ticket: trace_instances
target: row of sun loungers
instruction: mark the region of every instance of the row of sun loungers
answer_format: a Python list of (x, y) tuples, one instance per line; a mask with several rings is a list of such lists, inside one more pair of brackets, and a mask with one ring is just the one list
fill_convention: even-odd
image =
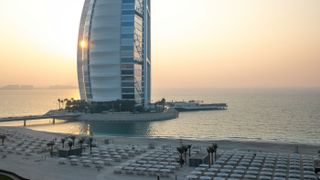
[(204, 180), (249, 179), (274, 180), (298, 180), (302, 179), (309, 180), (316, 180), (317, 178), (314, 172), (313, 161), (313, 157), (311, 156), (296, 154), (287, 154), (265, 153), (233, 152), (225, 152), (210, 168), (208, 164), (203, 164), (196, 168), (187, 177), (188, 180)]
[(168, 177), (173, 174), (175, 173), (175, 171), (179, 169), (180, 165), (181, 164), (177, 163), (178, 158), (178, 154), (172, 149), (157, 149), (150, 152), (144, 153), (141, 157), (134, 160), (130, 160), (125, 163), (123, 163), (119, 166), (115, 167), (114, 172), (115, 174), (138, 175), (143, 176), (141, 175), (150, 176), (157, 176)]
[(13, 154), (20, 155), (28, 156), (39, 155), (39, 153), (45, 152), (47, 147), (47, 145), (46, 144), (50, 141), (46, 139), (36, 138), (35, 138), (31, 136), (23, 134), (18, 133), (14, 131), (8, 131), (10, 130), (3, 131), (3, 129), (1, 133), (6, 134), (6, 139), (4, 145), (5, 146), (1, 146), (0, 151), (1, 152), (9, 154)]
[[(298, 154), (255, 152), (233, 151), (219, 151), (218, 158), (213, 165), (203, 164), (191, 170), (189, 174), (182, 177), (187, 180), (238, 180), (236, 179), (255, 180), (317, 180), (317, 176), (314, 172), (314, 164), (315, 156)], [(177, 161), (179, 160), (179, 155), (175, 147), (164, 146), (154, 149), (147, 149), (147, 146), (127, 145), (118, 145), (110, 144), (93, 147), (91, 151), (87, 148), (80, 156), (71, 155), (66, 158), (56, 158), (50, 159), (55, 161), (60, 165), (68, 165), (86, 168), (95, 168), (99, 170), (109, 166), (115, 166), (112, 173), (121, 175), (152, 176), (170, 177), (177, 174), (180, 169), (180, 165)], [(34, 156), (48, 152), (47, 144), (52, 141), (45, 138), (35, 138), (29, 135), (17, 133), (18, 132), (0, 129), (0, 133), (7, 135), (6, 144), (0, 147), (0, 152), (7, 154), (12, 154), (30, 156)], [(191, 154), (203, 152), (207, 149), (199, 147), (192, 147)], [(56, 143), (54, 149), (61, 148), (61, 143)], [(84, 148), (89, 146), (83, 143)]]
[[(102, 160), (90, 160), (89, 158), (85, 159), (85, 158), (80, 159), (77, 157), (72, 157), (68, 158), (60, 158), (58, 159), (58, 163), (61, 165), (65, 165), (69, 163), (70, 165), (74, 166), (78, 166), (82, 165), (84, 167), (94, 167), (98, 169), (101, 169), (106, 165), (104, 161)], [(112, 163), (108, 164), (111, 165), (111, 164)]]
[(88, 152), (83, 152), (81, 156), (76, 156), (72, 155), (67, 158), (59, 158), (58, 163), (62, 165), (67, 164), (69, 164), (73, 166), (94, 167), (98, 168), (99, 169), (103, 168), (105, 166), (110, 166), (123, 160), (127, 160), (136, 156), (137, 156), (146, 151), (146, 149), (142, 147), (136, 146), (126, 146), (114, 145), (110, 144), (112, 145), (105, 145), (98, 147), (93, 148), (91, 152), (87, 151)]

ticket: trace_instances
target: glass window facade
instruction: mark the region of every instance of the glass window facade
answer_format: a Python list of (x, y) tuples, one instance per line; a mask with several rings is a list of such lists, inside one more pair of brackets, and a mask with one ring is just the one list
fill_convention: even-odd
[(141, 11), (136, 11), (139, 10), (143, 7), (142, 0), (123, 0), (122, 3), (121, 31), (121, 68), (122, 94), (122, 98), (128, 100), (134, 100), (138, 103), (143, 103), (143, 97), (142, 64), (142, 60), (143, 56), (142, 52), (143, 36), (143, 19), (141, 15)]

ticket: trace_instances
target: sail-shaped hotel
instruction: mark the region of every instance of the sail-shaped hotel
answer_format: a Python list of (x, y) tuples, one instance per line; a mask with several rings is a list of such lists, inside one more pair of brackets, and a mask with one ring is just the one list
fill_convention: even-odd
[(80, 25), (78, 43), (78, 55), (77, 59), (78, 73), (78, 79), (81, 99), (91, 102), (104, 102), (120, 100), (128, 100), (133, 101), (146, 107), (150, 103), (151, 87), (151, 66), (150, 21), (150, 0), (85, 0)]

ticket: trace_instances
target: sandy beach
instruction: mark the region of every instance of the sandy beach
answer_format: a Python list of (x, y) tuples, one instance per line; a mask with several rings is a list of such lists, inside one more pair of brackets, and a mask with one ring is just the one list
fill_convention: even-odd
[[(121, 174), (113, 173), (116, 167), (121, 166), (129, 161), (136, 160), (142, 157), (146, 153), (155, 151), (147, 148), (150, 143), (154, 144), (156, 149), (160, 149), (164, 147), (171, 147), (172, 151), (176, 151), (175, 147), (179, 146), (181, 142), (184, 144), (191, 144), (204, 154), (208, 145), (213, 143), (213, 141), (187, 140), (158, 138), (136, 137), (121, 137), (99, 136), (94, 136), (94, 141), (97, 145), (97, 147), (110, 146), (104, 143), (107, 138), (113, 146), (129, 146), (134, 145), (138, 147), (144, 148), (146, 152), (120, 162), (114, 162), (109, 166), (103, 166), (102, 170), (92, 167), (85, 168), (80, 165), (72, 166), (68, 164), (60, 165), (58, 157), (50, 157), (49, 152), (37, 153), (33, 153), (29, 156), (22, 155), (18, 155), (14, 153), (7, 153), (5, 146), (9, 146), (14, 137), (7, 136), (4, 146), (0, 146), (0, 169), (11, 171), (26, 178), (36, 180), (49, 179), (64, 179), (68, 180), (79, 179), (94, 179), (101, 180), (106, 179), (114, 180), (131, 179), (135, 180), (142, 179), (156, 179), (156, 177), (150, 176), (144, 176)], [(316, 157), (317, 153), (320, 148), (320, 146), (301, 144), (291, 144), (268, 142), (258, 142), (230, 141), (223, 140), (219, 141), (215, 141), (218, 145), (218, 155), (222, 155), (224, 153), (230, 151), (246, 153), (263, 153), (302, 154), (309, 157)], [(58, 134), (34, 131), (26, 128), (18, 127), (0, 127), (0, 133), (6, 133), (17, 134), (21, 137), (49, 140), (58, 139), (57, 144), (60, 138), (67, 136), (67, 134)], [(194, 168), (186, 165), (184, 167), (180, 168), (168, 177), (164, 177), (164, 179), (175, 179), (175, 175), (180, 179), (187, 179), (187, 177)]]

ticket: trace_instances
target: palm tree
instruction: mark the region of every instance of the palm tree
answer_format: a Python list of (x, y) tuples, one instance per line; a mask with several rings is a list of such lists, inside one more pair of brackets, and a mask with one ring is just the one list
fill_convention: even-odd
[(47, 143), (47, 147), (50, 147), (50, 155), (52, 158), (53, 152), (53, 148), (55, 144), (54, 141), (50, 141), (52, 142)]
[(66, 108), (66, 104), (68, 100), (66, 97), (63, 101), (65, 105), (64, 106), (64, 110)]
[(178, 161), (178, 163), (179, 163), (182, 168), (183, 166), (185, 161), (183, 160), (182, 155)]
[(69, 113), (70, 111), (72, 106), (72, 102), (69, 100), (67, 100), (66, 105), (66, 109)]
[(71, 111), (74, 112), (77, 108), (77, 102), (72, 98), (69, 100), (68, 100)]
[(165, 109), (166, 99), (164, 98), (162, 98), (160, 102), (160, 103), (162, 106), (163, 111)]
[(60, 99), (56, 100), (58, 101), (59, 109), (60, 111), (61, 107), (61, 100)]
[(179, 154), (179, 158), (180, 157), (178, 162), (180, 163), (181, 167), (183, 166), (184, 162), (184, 161), (182, 157), (184, 151), (183, 146), (179, 146), (181, 147), (177, 147), (177, 150)]
[(61, 138), (62, 148), (64, 149), (65, 138)]
[(72, 140), (73, 145), (75, 145), (75, 141), (76, 137), (74, 136), (70, 136), (70, 137)]
[(92, 147), (93, 137), (89, 137), (89, 142), (90, 154), (92, 153)]
[(189, 159), (191, 155), (191, 149), (192, 145), (189, 144), (188, 146), (189, 152)]
[(80, 146), (81, 152), (82, 152), (83, 147), (82, 149), (84, 141), (84, 140), (83, 136), (82, 138), (80, 138), (78, 142)]
[(70, 139), (68, 142), (69, 150), (71, 150), (73, 145), (73, 143)]
[(187, 156), (188, 146), (186, 145), (182, 145), (182, 146), (184, 153), (185, 158), (185, 162), (187, 162)]
[(0, 134), (1, 143), (2, 141), (2, 147), (4, 144), (4, 142), (6, 138), (6, 135), (2, 134), (1, 136)]
[(63, 109), (64, 105), (64, 101), (65, 100), (61, 99), (61, 109)]
[(212, 163), (213, 165), (213, 161), (212, 158), (213, 160), (213, 155), (214, 149), (212, 145), (210, 146), (208, 146), (207, 150), (209, 158), (209, 167), (210, 167)]
[(217, 151), (218, 145), (217, 144), (213, 144), (213, 147), (215, 155), (215, 162), (217, 158)]
[(211, 166), (211, 151), (210, 147), (211, 146), (207, 147), (207, 151), (209, 158), (208, 163), (210, 169)]

